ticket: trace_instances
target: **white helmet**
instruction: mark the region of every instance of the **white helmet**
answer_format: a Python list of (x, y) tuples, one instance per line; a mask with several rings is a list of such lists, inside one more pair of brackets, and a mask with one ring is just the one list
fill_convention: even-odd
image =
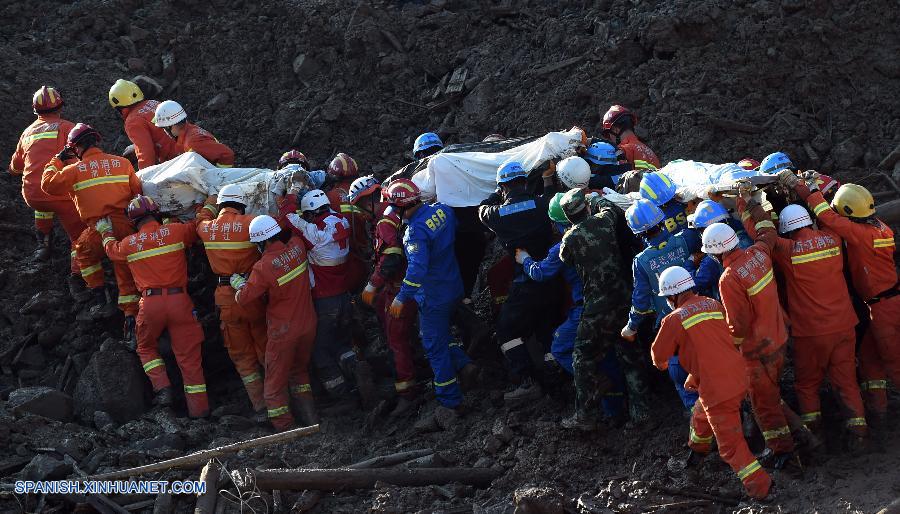
[(673, 266), (664, 270), (659, 277), (659, 283), (660, 289), (659, 296), (665, 297), (675, 295), (683, 292), (695, 287), (695, 283), (690, 273), (685, 268), (678, 266)]
[(217, 204), (220, 205), (227, 202), (233, 202), (246, 205), (246, 201), (241, 186), (234, 184), (227, 184), (220, 190), (217, 196)]
[(735, 248), (738, 244), (738, 238), (734, 229), (727, 224), (717, 222), (708, 226), (702, 233), (702, 252), (707, 254), (720, 255)]
[(273, 217), (266, 215), (261, 215), (254, 218), (251, 222), (249, 227), (250, 235), (250, 241), (255, 243), (265, 241), (278, 234), (281, 230), (281, 228)]
[(348, 201), (353, 205), (363, 197), (373, 193), (380, 187), (380, 183), (371, 175), (356, 178), (350, 185), (348, 195)]
[(303, 197), (300, 206), (302, 212), (314, 211), (330, 203), (326, 195), (322, 190), (315, 189), (307, 192)]
[(575, 188), (579, 189), (583, 189), (587, 187), (591, 174), (589, 165), (582, 157), (574, 156), (561, 160), (557, 165), (557, 175), (562, 183), (569, 189)]
[(153, 120), (153, 123), (160, 128), (172, 126), (185, 120), (187, 117), (186, 113), (182, 106), (176, 102), (171, 100), (167, 100), (162, 102), (157, 106)]
[(779, 233), (786, 233), (803, 227), (813, 225), (808, 212), (804, 207), (796, 204), (790, 204), (783, 209), (779, 215)]

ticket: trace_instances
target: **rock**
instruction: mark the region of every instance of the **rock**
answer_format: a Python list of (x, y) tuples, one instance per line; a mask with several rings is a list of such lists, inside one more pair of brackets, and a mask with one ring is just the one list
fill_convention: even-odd
[(145, 384), (147, 380), (143, 373), (140, 362), (135, 354), (119, 345), (108, 349), (95, 352), (79, 378), (74, 393), (75, 407), (78, 415), (84, 419), (92, 419), (95, 411), (105, 411), (118, 423), (124, 423), (141, 415), (145, 409)]
[(492, 455), (496, 454), (503, 446), (503, 441), (492, 435), (490, 435), (485, 438), (483, 447), (485, 451)]
[(225, 415), (220, 418), (218, 424), (232, 431), (244, 431), (252, 429), (256, 426), (254, 422), (246, 417), (234, 415)]
[(791, 14), (799, 11), (805, 8), (806, 0), (782, 0), (781, 4), (782, 8), (786, 13)]
[(137, 75), (130, 80), (135, 83), (140, 87), (146, 98), (157, 98), (163, 91), (162, 85), (156, 80), (146, 75)]
[(182, 437), (176, 434), (165, 433), (150, 439), (142, 440), (135, 444), (135, 449), (147, 451), (157, 449), (168, 448), (183, 451), (185, 447), (185, 443)]
[(446, 430), (457, 423), (459, 416), (455, 410), (443, 407), (444, 406), (438, 406), (434, 412), (435, 422), (440, 428)]
[(862, 158), (864, 154), (864, 149), (856, 140), (856, 138), (849, 138), (836, 145), (831, 153), (836, 166), (840, 169), (856, 166)]
[(498, 418), (497, 420), (496, 418), (492, 427), (492, 434), (504, 443), (509, 443), (515, 435), (511, 428), (502, 420)]
[(304, 54), (300, 54), (293, 61), (292, 65), (294, 73), (302, 80), (307, 80), (313, 78), (321, 69), (321, 64), (316, 60)]
[(51, 480), (62, 479), (69, 475), (72, 471), (71, 465), (48, 454), (39, 454), (32, 459), (25, 467), (22, 472), (22, 476), (26, 480), (38, 481), (39, 480)]
[(478, 468), (491, 468), (494, 464), (494, 459), (485, 456), (480, 458), (474, 463), (473, 467)]
[(228, 93), (223, 91), (217, 94), (207, 102), (206, 107), (207, 111), (218, 111), (225, 107), (228, 103), (229, 99)]
[(137, 42), (145, 39), (152, 34), (149, 31), (137, 26), (131, 26), (129, 35), (132, 41)]
[(53, 290), (43, 290), (31, 297), (19, 311), (20, 314), (40, 314), (49, 311), (59, 310), (63, 304), (63, 295), (57, 291)]
[(146, 70), (146, 66), (145, 61), (140, 58), (132, 57), (127, 59), (126, 64), (130, 71), (140, 72)]
[[(25, 347), (17, 357), (14, 363), (20, 367), (33, 370), (42, 370), (45, 366), (46, 361), (43, 349), (37, 345), (31, 345), (26, 347)], [(20, 371), (20, 378), (25, 378), (21, 376), (23, 372)]]
[(68, 332), (69, 328), (61, 325), (52, 325), (44, 330), (41, 330), (38, 334), (37, 341), (41, 347), (48, 349), (56, 347), (64, 335)]
[(102, 430), (114, 429), (116, 425), (115, 421), (110, 414), (104, 411), (95, 411), (93, 415), (93, 419), (94, 425), (97, 429)]
[(68, 395), (55, 389), (44, 386), (36, 386), (17, 389), (10, 394), (7, 406), (13, 413), (20, 415), (27, 413), (33, 414), (59, 421), (70, 421), (73, 416), (73, 399)]
[(175, 64), (175, 55), (171, 52), (167, 52), (160, 57), (162, 65), (162, 69), (163, 75), (167, 80), (174, 80), (177, 74), (177, 70)]
[(561, 493), (552, 488), (544, 487), (527, 487), (516, 490), (513, 494), (513, 502), (515, 506), (514, 514), (564, 514), (564, 499)]
[(900, 514), (900, 497), (891, 502), (890, 504), (879, 510), (877, 514)]

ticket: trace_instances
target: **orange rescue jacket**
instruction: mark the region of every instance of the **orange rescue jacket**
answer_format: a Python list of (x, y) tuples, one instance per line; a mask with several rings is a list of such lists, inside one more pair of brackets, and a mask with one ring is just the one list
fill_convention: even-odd
[(632, 132), (622, 137), (618, 146), (619, 149), (623, 151), (628, 162), (635, 168), (635, 161), (643, 161), (653, 165), (654, 167), (659, 168), (661, 165), (660, 160), (650, 147), (638, 139)]
[(137, 287), (142, 292), (149, 288), (170, 288), (179, 287), (186, 288), (188, 279), (187, 270), (186, 248), (193, 244), (197, 238), (195, 224), (170, 223), (161, 224), (153, 220), (143, 224), (136, 233), (126, 237), (121, 241), (117, 241), (110, 232), (103, 234), (103, 245), (106, 253), (112, 261), (127, 262)]
[(171, 159), (178, 155), (175, 141), (163, 129), (156, 126), (152, 121), (159, 102), (155, 100), (145, 100), (120, 110), (124, 120), (124, 127), (126, 134), (134, 145), (138, 163), (138, 169), (142, 169)]
[(197, 153), (211, 163), (220, 167), (232, 167), (234, 164), (234, 152), (227, 146), (219, 142), (211, 133), (196, 125), (188, 122), (184, 126), (183, 130), (177, 139), (177, 150), (178, 154), (192, 151)]
[(43, 191), (41, 187), (41, 181), (42, 175), (49, 161), (65, 147), (68, 135), (75, 124), (60, 117), (58, 113), (39, 114), (37, 119), (24, 130), (18, 141), (16, 149), (11, 158), (9, 169), (10, 173), (17, 175), (22, 175), (22, 196), (27, 200), (69, 200), (68, 194), (56, 195), (51, 195)]
[(229, 207), (221, 210), (215, 219), (203, 219), (210, 218), (209, 209), (203, 209), (198, 216), (197, 233), (203, 244), (213, 272), (218, 276), (228, 277), (236, 273), (240, 274), (249, 273), (254, 265), (260, 258), (260, 254), (256, 244), (249, 241), (249, 224), (255, 216), (251, 215), (242, 215), (235, 209)]
[(236, 293), (235, 298), (238, 304), (246, 306), (268, 292), (268, 301), (266, 314), (269, 327), (277, 327), (286, 324), (297, 325), (291, 330), (302, 334), (302, 327), (314, 327), (316, 322), (316, 313), (312, 301), (310, 275), (306, 252), (302, 239), (298, 236), (293, 236), (287, 244), (277, 241), (269, 244), (259, 261), (254, 264), (249, 278), (245, 286)]

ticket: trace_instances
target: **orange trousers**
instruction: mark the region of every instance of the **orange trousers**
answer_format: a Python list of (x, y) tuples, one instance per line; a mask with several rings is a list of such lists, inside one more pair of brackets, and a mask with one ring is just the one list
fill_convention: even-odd
[[(87, 226), (81, 220), (72, 200), (59, 200), (31, 199), (25, 198), (26, 204), (34, 210), (35, 228), (43, 234), (48, 235), (52, 230), (54, 217), (58, 217), (61, 225), (68, 237), (70, 244), (76, 241)], [(80, 269), (73, 253), (70, 257), (71, 274), (79, 274)]]
[(163, 288), (163, 294), (142, 297), (136, 321), (137, 353), (150, 380), (155, 391), (171, 386), (166, 370), (165, 364), (158, 351), (158, 339), (164, 330), (168, 330), (171, 341), (171, 346), (183, 379), (186, 403), (190, 417), (205, 417), (209, 412), (207, 390), (202, 367), (201, 345), (204, 338), (202, 329), (195, 316), (193, 303), (186, 291), (172, 294)]
[(261, 298), (248, 306), (242, 306), (234, 301), (235, 290), (227, 285), (219, 285), (215, 292), (216, 304), (219, 308), (220, 327), (223, 335), (224, 344), (235, 367), (242, 380), (254, 410), (255, 411), (265, 408), (263, 377), (261, 371), (265, 362), (266, 340), (266, 326), (265, 307)]
[(767, 497), (771, 484), (771, 479), (750, 450), (743, 435), (740, 413), (741, 402), (747, 395), (743, 393), (711, 407), (706, 407), (703, 403), (703, 397), (699, 398), (692, 411), (689, 446), (697, 453), (710, 453), (713, 437), (717, 442), (720, 456), (736, 473), (743, 484), (749, 496), (758, 499)]
[(788, 407), (782, 402), (779, 382), (784, 364), (784, 346), (771, 354), (763, 356), (759, 359), (745, 358), (750, 385), (749, 395), (755, 419), (761, 430), (767, 447), (777, 454), (788, 453), (794, 450), (794, 442), (783, 409)]
[(308, 368), (316, 335), (316, 322), (313, 318), (302, 326), (299, 321), (285, 320), (268, 320), (268, 336), (266, 345), (264, 395), (269, 420), (277, 431), (284, 431), (294, 427), (294, 420), (291, 414), (289, 404), (290, 397), (312, 397)]
[(795, 389), (803, 422), (811, 429), (817, 429), (821, 423), (821, 417), (819, 390), (826, 376), (838, 395), (845, 415), (848, 430), (859, 436), (866, 436), (867, 430), (864, 409), (856, 377), (855, 350), (856, 337), (854, 328), (840, 332), (810, 337), (795, 337)]
[[(88, 287), (93, 289), (104, 286), (103, 270), (101, 262), (105, 254), (102, 244), (102, 238), (93, 226), (88, 226), (81, 234), (75, 244), (76, 259), (82, 275)], [(134, 316), (138, 311), (138, 302), (140, 298), (127, 262), (112, 262), (116, 278), (118, 290), (118, 307), (128, 316)], [(134, 233), (133, 225), (122, 212), (109, 216), (112, 222), (114, 235), (118, 241)]]
[(884, 415), (887, 411), (887, 378), (891, 380), (895, 386), (900, 386), (900, 296), (895, 296), (870, 305), (870, 325), (862, 341), (859, 353), (861, 386), (866, 406), (873, 414)]
[(395, 318), (390, 315), (389, 308), (400, 288), (392, 284), (386, 284), (383, 289), (376, 294), (373, 306), (394, 357), (395, 377), (395, 390), (399, 396), (416, 396), (414, 356), (412, 344), (417, 311), (417, 305), (415, 301), (409, 301), (405, 303), (399, 317)]

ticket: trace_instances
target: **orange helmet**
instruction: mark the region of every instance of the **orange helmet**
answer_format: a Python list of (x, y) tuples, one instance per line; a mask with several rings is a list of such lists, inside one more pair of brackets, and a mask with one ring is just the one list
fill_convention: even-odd
[(358, 176), (358, 166), (354, 159), (345, 153), (338, 153), (330, 163), (327, 169), (327, 172), (332, 175), (339, 178), (353, 178)]
[(418, 186), (409, 179), (401, 178), (391, 182), (386, 189), (383, 189), (383, 196), (387, 202), (398, 207), (407, 207), (412, 205), (419, 201), (421, 194)]
[(88, 124), (82, 123), (77, 123), (68, 134), (66, 147), (73, 147), (76, 145), (81, 145), (90, 146), (95, 144), (101, 140), (101, 136), (99, 132)]
[(34, 93), (32, 105), (35, 113), (38, 114), (49, 112), (59, 109), (63, 104), (63, 100), (61, 96), (54, 87), (43, 86)]
[(740, 167), (746, 170), (759, 170), (760, 162), (754, 159), (750, 158), (743, 158), (736, 164)]
[(279, 169), (280, 169), (289, 164), (298, 164), (308, 171), (310, 166), (307, 159), (304, 154), (296, 150), (290, 150), (290, 151), (283, 153), (278, 162)]
[(129, 202), (126, 211), (128, 217), (133, 223), (144, 217), (149, 215), (158, 214), (159, 210), (158, 206), (152, 198), (142, 195), (138, 195)]
[(637, 124), (637, 116), (627, 108), (620, 105), (612, 105), (606, 112), (603, 117), (602, 126), (603, 131), (606, 132), (610, 131), (614, 125), (630, 122), (630, 128)]

